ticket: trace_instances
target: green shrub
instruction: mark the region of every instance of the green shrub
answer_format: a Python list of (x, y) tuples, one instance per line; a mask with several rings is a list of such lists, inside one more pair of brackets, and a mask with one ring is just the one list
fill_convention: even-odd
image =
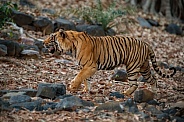
[(3, 25), (4, 26), (6, 22), (8, 22), (12, 21), (11, 17), (10, 17), (12, 10), (12, 9), (16, 9), (16, 11), (18, 7), (16, 6), (18, 5), (11, 2), (5, 2), (1, 4), (0, 5), (0, 27), (1, 29)]
[(85, 7), (77, 9), (74, 13), (75, 14), (79, 17), (81, 18), (90, 24), (98, 24), (102, 26), (105, 31), (114, 26), (114, 24), (110, 23), (114, 21), (113, 20), (119, 16), (122, 16), (123, 12), (119, 10), (116, 9), (116, 6), (115, 1), (106, 9), (102, 7), (102, 4), (100, 0), (97, 0), (97, 4), (93, 7)]

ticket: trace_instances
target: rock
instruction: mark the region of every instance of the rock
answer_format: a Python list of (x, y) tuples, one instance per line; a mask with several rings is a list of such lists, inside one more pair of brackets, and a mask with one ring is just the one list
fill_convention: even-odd
[(116, 111), (120, 113), (124, 112), (124, 110), (120, 102), (112, 101), (114, 102), (110, 102), (104, 103), (102, 104), (97, 107), (96, 107), (95, 111), (107, 110), (108, 111)]
[(151, 24), (146, 20), (144, 18), (140, 17), (137, 18), (137, 19), (139, 23), (142, 27), (151, 28), (152, 28)]
[(145, 19), (153, 26), (157, 26), (158, 28), (159, 24), (157, 21), (150, 19)]
[(43, 17), (42, 16), (38, 17), (35, 21), (34, 19), (33, 25), (39, 30), (43, 31), (45, 35), (46, 34), (49, 34), (53, 32), (54, 32), (54, 24), (53, 26), (51, 19), (50, 21), (47, 17)]
[(134, 100), (137, 102), (146, 102), (150, 101), (154, 99), (154, 96), (155, 94), (147, 89), (139, 89), (141, 90), (136, 90), (134, 94)]
[(37, 92), (37, 90), (33, 89), (22, 89), (18, 91), (23, 92), (25, 92), (25, 95), (27, 95), (31, 97), (35, 97)]
[(52, 99), (58, 96), (66, 94), (66, 86), (62, 84), (58, 84), (46, 83), (40, 83), (38, 86), (38, 91), (36, 95), (38, 97), (48, 98)]
[(42, 11), (42, 13), (48, 13), (52, 15), (56, 14), (56, 11), (53, 9), (43, 8)]
[(152, 105), (159, 105), (159, 103), (155, 100), (151, 100), (146, 102), (149, 104)]
[(136, 104), (132, 99), (129, 99), (125, 101), (123, 105), (124, 105), (125, 110), (132, 113), (138, 113), (139, 112), (138, 108)]
[(119, 92), (112, 92), (112, 94), (111, 92), (109, 96), (119, 98), (124, 98), (124, 95)]
[(170, 118), (170, 116), (166, 113), (163, 113), (156, 115), (157, 119), (164, 121), (171, 119)]
[(147, 111), (151, 112), (151, 114), (156, 115), (164, 113), (163, 112), (159, 110), (153, 105), (149, 105), (144, 109)]
[(0, 56), (4, 56), (7, 55), (7, 47), (5, 45), (1, 44), (0, 45)]
[(39, 16), (39, 17), (34, 20), (33, 25), (38, 28), (42, 28), (46, 26), (50, 23), (53, 23), (46, 17)]
[(139, 112), (139, 113), (141, 116), (139, 117), (143, 120), (141, 121), (149, 121), (147, 120), (151, 117), (149, 115), (143, 112)]
[(19, 26), (28, 25), (32, 23), (34, 19), (34, 17), (30, 15), (20, 12), (13, 10), (12, 13), (12, 18), (15, 23)]
[(23, 58), (27, 58), (25, 59), (29, 58), (38, 59), (40, 56), (39, 52), (34, 50), (28, 50), (24, 49), (21, 53), (21, 57)]
[(75, 96), (70, 96), (72, 97), (67, 97), (61, 100), (56, 106), (56, 108), (59, 108), (65, 110), (72, 111), (78, 109), (76, 108), (80, 108), (86, 106), (94, 106), (94, 104), (93, 103), (89, 101), (85, 101)]
[(21, 52), (23, 49), (23, 47), (18, 43), (13, 41), (5, 40), (0, 40), (0, 44), (2, 44), (6, 46), (7, 48), (7, 56), (19, 56)]
[(39, 51), (42, 51), (43, 47), (44, 49), (43, 41), (35, 40), (34, 45), (36, 45), (38, 47)]
[(165, 29), (167, 32), (171, 34), (182, 35), (182, 29), (176, 24), (172, 23), (168, 25)]
[(19, 4), (23, 6), (27, 6), (31, 8), (34, 8), (36, 6), (29, 0), (20, 0), (19, 3)]
[(128, 76), (126, 70), (122, 69), (120, 70), (114, 71), (116, 72), (112, 75), (111, 80), (112, 80), (118, 81), (127, 82)]
[(56, 99), (62, 99), (73, 96), (72, 94), (65, 94), (61, 96), (56, 97), (58, 98)]
[(76, 26), (76, 30), (80, 32), (85, 32), (89, 34), (89, 35), (96, 36), (105, 36), (105, 32), (101, 26), (97, 25), (89, 25), (83, 24), (85, 25), (78, 25)]
[(43, 108), (43, 110), (54, 109), (56, 108), (57, 103), (53, 102), (49, 102), (42, 106)]
[(11, 92), (6, 94), (5, 94), (1, 97), (4, 99), (9, 99), (13, 96), (21, 95), (25, 95), (25, 92)]
[(170, 109), (163, 110), (161, 111), (168, 114), (172, 116), (174, 116), (177, 112), (178, 110), (175, 108), (168, 108)]
[(175, 116), (171, 118), (172, 122), (184, 122), (184, 118), (183, 117), (179, 117)]
[(108, 36), (112, 36), (116, 35), (116, 32), (111, 28), (109, 29), (106, 31), (105, 30), (105, 35)]
[(24, 50), (22, 51), (27, 50), (33, 50), (39, 52), (40, 51), (38, 47), (35, 45), (28, 45), (22, 44)]
[(30, 102), (31, 101), (31, 97), (26, 95), (18, 95), (14, 96), (11, 96), (9, 102), (10, 104), (21, 103), (26, 102)]
[(5, 101), (1, 98), (0, 99), (0, 111), (3, 110), (12, 109), (8, 106), (10, 106), (9, 102)]
[(10, 91), (8, 90), (0, 90), (0, 97), (4, 96), (3, 95), (8, 93)]
[(65, 30), (76, 30), (75, 24), (72, 22), (62, 18), (57, 18), (55, 21), (56, 28), (55, 26), (56, 29), (63, 28)]
[(34, 102), (29, 102), (17, 103), (10, 105), (10, 107), (15, 108), (19, 110), (24, 109), (22, 110), (26, 109), (31, 111), (36, 110), (40, 110), (41, 108), (41, 103), (37, 101), (32, 101)]

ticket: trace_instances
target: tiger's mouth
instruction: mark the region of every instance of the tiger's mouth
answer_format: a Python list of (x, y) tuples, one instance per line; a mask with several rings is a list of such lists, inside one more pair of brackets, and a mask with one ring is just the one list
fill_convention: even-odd
[(52, 54), (56, 51), (55, 50), (54, 46), (49, 46), (49, 48), (47, 48), (50, 54), (51, 52)]
[(48, 52), (53, 54), (56, 50), (54, 46), (55, 45), (50, 44), (46, 45), (45, 43), (44, 46), (48, 51)]

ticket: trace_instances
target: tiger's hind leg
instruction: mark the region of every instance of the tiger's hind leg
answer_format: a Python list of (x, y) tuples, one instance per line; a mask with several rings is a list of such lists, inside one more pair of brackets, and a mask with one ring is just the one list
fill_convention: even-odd
[(147, 82), (148, 83), (149, 83), (153, 92), (156, 93), (156, 87), (157, 83), (155, 78), (151, 75), (150, 64), (149, 66), (149, 61), (147, 61), (149, 60), (145, 61), (145, 63), (141, 66), (140, 71), (141, 74)]
[(128, 79), (128, 80), (130, 84), (130, 88), (123, 93), (127, 96), (131, 96), (132, 92), (133, 94), (134, 92), (138, 87), (137, 82), (137, 80), (139, 76), (140, 68), (136, 68), (138, 69), (134, 69), (132, 72), (131, 69), (127, 69)]

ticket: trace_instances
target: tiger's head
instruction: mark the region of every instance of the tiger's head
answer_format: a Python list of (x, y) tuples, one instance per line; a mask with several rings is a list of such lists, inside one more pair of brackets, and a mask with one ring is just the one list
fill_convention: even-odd
[(60, 29), (60, 30), (54, 33), (50, 34), (50, 36), (46, 38), (43, 42), (44, 45), (47, 49), (48, 47), (48, 49), (50, 53), (54, 53), (56, 51), (60, 51), (65, 50), (67, 51), (71, 49), (72, 47), (72, 41), (67, 34), (63, 29)]

